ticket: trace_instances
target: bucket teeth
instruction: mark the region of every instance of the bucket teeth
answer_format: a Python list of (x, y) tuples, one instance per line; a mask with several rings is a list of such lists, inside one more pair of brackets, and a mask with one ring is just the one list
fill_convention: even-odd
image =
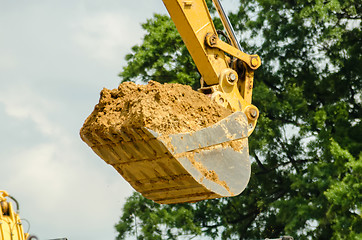
[(111, 165), (130, 183), (132, 187), (146, 197), (156, 202), (168, 204), (173, 203), (194, 202), (212, 198), (236, 196), (244, 190), (250, 178), (250, 164), (248, 151), (247, 126), (247, 118), (243, 112), (235, 112), (219, 122), (209, 127), (190, 133), (184, 133), (168, 135), (161, 135), (150, 129), (144, 128), (122, 128), (121, 130), (109, 129), (109, 132), (103, 133), (93, 132), (89, 135), (80, 137), (106, 162)]

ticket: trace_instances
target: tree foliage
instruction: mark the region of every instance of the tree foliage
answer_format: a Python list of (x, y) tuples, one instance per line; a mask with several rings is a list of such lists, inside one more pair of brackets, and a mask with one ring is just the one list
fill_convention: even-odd
[[(246, 53), (258, 53), (264, 63), (256, 72), (253, 102), (259, 109), (261, 113), (256, 130), (249, 139), (250, 153), (252, 160), (252, 175), (248, 187), (241, 195), (232, 198), (209, 200), (193, 204), (159, 205), (142, 197), (136, 193), (125, 204), (122, 217), (116, 227), (120, 240), (127, 234), (137, 234), (139, 239), (188, 239), (194, 236), (207, 236), (213, 239), (256, 239), (280, 236), (284, 234), (292, 235), (297, 239), (362, 239), (362, 176), (362, 122), (362, 30), (362, 2), (355, 0), (260, 0), (252, 1), (240, 0), (240, 7), (230, 17), (234, 27), (242, 38), (241, 44)], [(147, 33), (142, 44), (134, 47), (131, 54), (127, 55), (128, 64), (120, 75), (123, 81), (136, 80), (146, 81), (151, 79), (163, 82), (179, 82), (197, 87), (199, 75), (171, 20), (167, 16), (156, 15), (143, 26)]]

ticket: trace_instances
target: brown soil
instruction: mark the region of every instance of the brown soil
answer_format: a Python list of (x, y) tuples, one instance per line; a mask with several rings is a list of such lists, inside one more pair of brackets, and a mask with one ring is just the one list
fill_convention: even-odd
[(94, 110), (86, 120), (80, 132), (85, 135), (94, 131), (107, 131), (110, 127), (118, 129), (125, 127), (146, 127), (155, 131), (161, 134), (170, 134), (195, 131), (213, 124), (219, 121), (233, 112), (224, 108), (213, 102), (205, 95), (195, 91), (189, 86), (178, 84), (161, 84), (157, 82), (151, 81), (146, 85), (140, 85), (130, 82), (120, 84), (118, 88), (113, 90), (105, 89), (101, 91), (99, 103), (96, 105)]

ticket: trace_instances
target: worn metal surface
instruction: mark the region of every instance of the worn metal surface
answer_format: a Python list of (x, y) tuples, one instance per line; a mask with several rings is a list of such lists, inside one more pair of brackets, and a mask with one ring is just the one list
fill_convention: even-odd
[(242, 192), (248, 183), (250, 176), (250, 164), (248, 151), (247, 128), (247, 119), (244, 113), (237, 112), (210, 127), (191, 133), (186, 133), (163, 136), (152, 130), (145, 128), (125, 128), (120, 131), (111, 128), (108, 132), (93, 132), (91, 137), (81, 136), (84, 141), (106, 162), (114, 167), (130, 184), (133, 188), (147, 198), (159, 203), (174, 203), (193, 202), (213, 198), (235, 196)]

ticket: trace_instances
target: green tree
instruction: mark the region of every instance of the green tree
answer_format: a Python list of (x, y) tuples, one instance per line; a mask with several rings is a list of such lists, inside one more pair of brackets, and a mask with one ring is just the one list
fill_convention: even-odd
[[(252, 1), (240, 0), (240, 8), (230, 16), (233, 26), (243, 38), (241, 44), (247, 53), (256, 53), (261, 56), (263, 64), (256, 72), (253, 102), (259, 109), (261, 113), (256, 130), (249, 139), (252, 162), (252, 176), (247, 189), (238, 197), (210, 200), (193, 204), (157, 205), (136, 193), (128, 199), (123, 209), (123, 214), (116, 228), (119, 233), (118, 240), (129, 234), (135, 234), (136, 228), (139, 239), (180, 239), (183, 235), (187, 239), (193, 236), (207, 236), (211, 238), (234, 239), (257, 239), (290, 235), (298, 239), (362, 239), (362, 195), (361, 173), (362, 125), (361, 121), (362, 109), (362, 18), (361, 14), (362, 2), (355, 0), (260, 0)], [(142, 44), (133, 48), (131, 54), (127, 55), (128, 64), (120, 75), (123, 81), (136, 80), (147, 81), (151, 79), (163, 82), (180, 82), (198, 88), (199, 75), (171, 20), (167, 16), (156, 15), (143, 26), (147, 33)]]

